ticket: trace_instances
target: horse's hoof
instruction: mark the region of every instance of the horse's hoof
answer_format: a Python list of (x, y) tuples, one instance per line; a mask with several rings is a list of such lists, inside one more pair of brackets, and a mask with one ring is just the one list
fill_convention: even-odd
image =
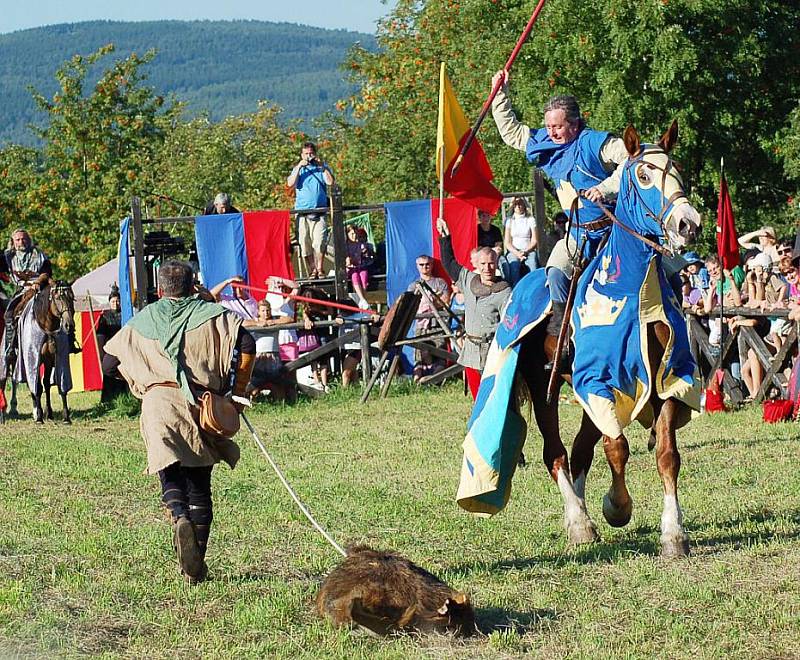
[(37, 417), (35, 418), (34, 419), (35, 423), (40, 424), (44, 424), (44, 419), (41, 417)]
[(68, 418), (63, 420), (63, 424), (67, 425), (71, 425), (72, 423), (71, 419)]
[(623, 527), (630, 522), (632, 514), (632, 507), (633, 503), (631, 498), (629, 498), (626, 506), (619, 507), (612, 502), (607, 492), (603, 497), (602, 510), (604, 516), (609, 525), (613, 527)]
[(661, 551), (661, 556), (668, 559), (685, 557), (689, 556), (690, 552), (688, 536), (685, 534), (672, 536), (666, 538), (662, 537), (661, 542), (662, 546)]
[(566, 528), (570, 545), (575, 546), (600, 542), (600, 537), (594, 524), (589, 518), (584, 522), (575, 522), (566, 525)]

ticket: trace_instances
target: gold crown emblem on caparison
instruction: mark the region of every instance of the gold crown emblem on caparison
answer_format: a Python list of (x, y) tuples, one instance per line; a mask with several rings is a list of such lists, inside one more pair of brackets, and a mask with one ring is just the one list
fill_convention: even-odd
[(604, 326), (613, 325), (619, 316), (627, 301), (627, 296), (618, 301), (598, 293), (592, 286), (587, 292), (585, 303), (577, 309), (582, 328), (594, 326)]

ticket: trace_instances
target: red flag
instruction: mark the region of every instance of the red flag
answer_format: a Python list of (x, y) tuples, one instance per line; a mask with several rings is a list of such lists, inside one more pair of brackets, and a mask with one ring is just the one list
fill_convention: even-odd
[(733, 209), (726, 179), (723, 171), (721, 175), (720, 189), (717, 214), (717, 223), (716, 227), (718, 255), (724, 269), (729, 270), (740, 264), (739, 246), (735, 227)]
[(469, 136), (470, 126), (459, 104), (442, 62), (440, 75), (439, 113), (437, 131), (437, 172), (445, 191), (479, 209), (494, 215), (502, 205), (502, 194), (492, 185), (493, 173), (480, 143), (476, 139), (467, 151), (455, 177), (451, 176), (452, 167), (463, 144)]

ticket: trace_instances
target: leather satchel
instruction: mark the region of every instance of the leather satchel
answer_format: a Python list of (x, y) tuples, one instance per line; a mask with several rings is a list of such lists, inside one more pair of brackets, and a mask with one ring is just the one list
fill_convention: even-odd
[(229, 398), (214, 393), (206, 390), (201, 396), (199, 400), (200, 418), (199, 422), (202, 430), (208, 433), (225, 438), (230, 439), (239, 431), (240, 425), (239, 412)]

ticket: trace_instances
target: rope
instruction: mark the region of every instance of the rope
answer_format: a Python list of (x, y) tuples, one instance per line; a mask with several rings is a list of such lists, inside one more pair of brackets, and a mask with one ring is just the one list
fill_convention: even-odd
[(312, 524), (323, 536), (343, 557), (347, 557), (347, 553), (326, 531), (314, 518), (302, 502), (268, 452), (266, 448), (248, 419), (242, 412), (241, 416), (252, 435), (259, 448), (270, 464), (283, 485), (302, 512)]

